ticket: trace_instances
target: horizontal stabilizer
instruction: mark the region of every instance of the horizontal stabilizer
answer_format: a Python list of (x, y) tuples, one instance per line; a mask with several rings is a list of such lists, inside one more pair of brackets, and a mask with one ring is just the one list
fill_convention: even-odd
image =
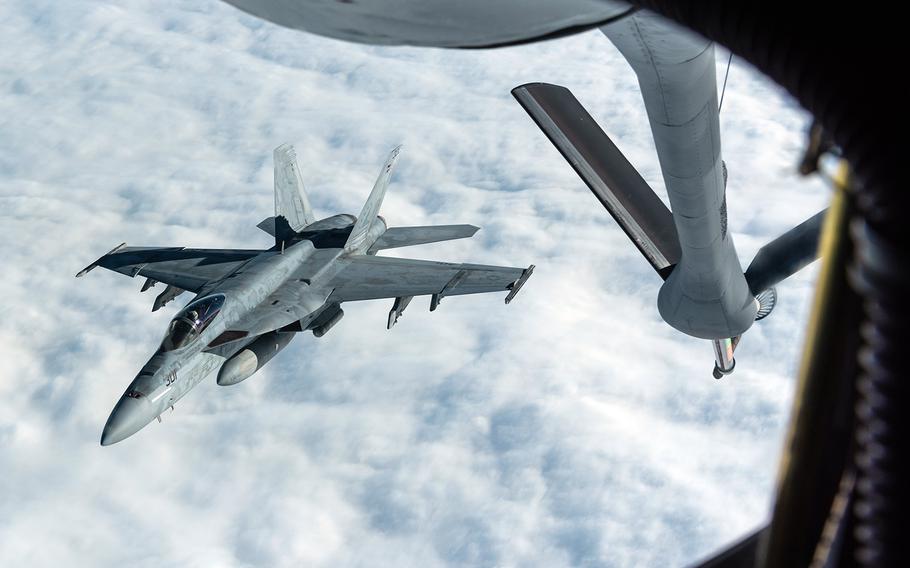
[(259, 223), (257, 224), (257, 228), (258, 228), (270, 235), (275, 237), (277, 233), (276, 224), (277, 217), (273, 216), (264, 219)]
[(439, 299), (450, 296), (505, 291), (512, 291), (514, 284), (524, 276), (526, 271), (520, 268), (451, 263), (365, 255), (354, 255), (340, 261), (344, 267), (327, 285), (333, 289), (329, 301), (340, 302), (427, 295), (433, 295)]
[(827, 208), (760, 248), (744, 275), (754, 297), (797, 272), (818, 258), (818, 247), (820, 231)]
[(369, 251), (370, 254), (386, 249), (411, 246), (471, 237), (480, 229), (476, 226), (465, 224), (460, 225), (421, 226), (407, 227), (395, 227), (387, 229), (371, 247)]
[(532, 83), (513, 88), (512, 94), (571, 165), (658, 273), (665, 279), (680, 260), (681, 251), (672, 214), (651, 188), (568, 89), (560, 86), (543, 83)]

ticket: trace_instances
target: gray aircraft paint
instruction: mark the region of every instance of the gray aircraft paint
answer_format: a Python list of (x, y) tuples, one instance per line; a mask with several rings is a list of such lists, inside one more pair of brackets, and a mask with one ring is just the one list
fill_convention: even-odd
[(513, 88), (512, 93), (591, 190), (659, 275), (665, 279), (678, 263), (681, 255), (678, 236), (671, 212), (571, 92), (565, 87), (544, 83), (530, 83)]
[(372, 0), (361, 2), (314, 0), (223, 0), (227, 3), (256, 16), (287, 27), (354, 42), (374, 44), (446, 47), (478, 47), (514, 44), (595, 27), (628, 12), (628, 4), (611, 0), (419, 0)]
[(721, 155), (714, 48), (711, 42), (649, 12), (639, 12), (602, 28), (603, 33), (613, 42), (630, 64), (638, 77), (671, 206), (681, 249), (681, 259), (661, 288), (658, 298), (658, 310), (665, 321), (678, 330), (693, 336), (708, 339), (721, 339), (739, 336), (753, 325), (758, 307), (744, 276), (730, 233), (727, 229), (725, 185)]
[[(148, 278), (141, 291), (149, 290), (157, 281), (169, 286), (154, 304), (158, 307), (163, 296), (186, 290), (197, 294), (174, 318), (161, 348), (150, 358), (115, 406), (102, 433), (101, 445), (116, 443), (137, 432), (172, 406), (208, 375), (229, 363), (234, 362), (219, 384), (235, 384), (247, 378), (289, 343), (285, 336), (271, 342), (273, 352), (264, 352), (261, 338), (310, 330), (321, 337), (343, 316), (342, 302), (385, 298), (394, 299), (395, 320), (413, 296), (431, 295), (433, 309), (445, 296), (507, 291), (507, 304), (532, 273), (533, 265), (527, 269), (415, 260), (374, 256), (380, 250), (473, 236), (477, 228), (470, 225), (395, 228), (389, 239), (383, 239), (387, 223), (377, 215), (400, 149), (391, 152), (359, 217), (341, 214), (315, 221), (306, 198), (292, 147), (284, 145), (275, 150), (276, 214), (259, 225), (277, 238), (274, 246), (266, 250), (235, 250), (138, 247), (117, 247), (78, 273), (78, 278), (99, 265), (132, 277), (141, 276)], [(180, 336), (189, 340), (177, 341), (174, 329), (182, 321), (193, 331)]]
[(568, 88), (546, 83), (527, 83), (513, 88), (512, 93), (665, 282), (658, 296), (658, 308), (663, 318), (675, 328), (695, 337), (712, 339), (715, 353), (715, 379), (734, 371), (734, 351), (744, 330), (771, 313), (778, 297), (774, 286), (818, 258), (817, 244), (824, 210), (761, 248), (744, 274), (726, 226), (726, 170), (720, 155), (713, 45), (644, 11), (605, 27), (606, 33), (618, 44), (637, 72), (673, 211), (669, 210)]
[(283, 144), (274, 150), (273, 154), (274, 166), (274, 177), (275, 217), (284, 216), (293, 231), (298, 231), (315, 222), (316, 220), (306, 193), (300, 172), (297, 164), (295, 149), (289, 144)]

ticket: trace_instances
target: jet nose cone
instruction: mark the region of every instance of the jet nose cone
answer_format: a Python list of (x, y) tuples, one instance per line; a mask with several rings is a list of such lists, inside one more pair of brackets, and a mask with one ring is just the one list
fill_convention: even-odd
[(101, 436), (101, 446), (107, 446), (121, 441), (137, 432), (151, 420), (147, 415), (145, 402), (140, 399), (132, 398), (124, 395), (117, 404), (108, 419)]

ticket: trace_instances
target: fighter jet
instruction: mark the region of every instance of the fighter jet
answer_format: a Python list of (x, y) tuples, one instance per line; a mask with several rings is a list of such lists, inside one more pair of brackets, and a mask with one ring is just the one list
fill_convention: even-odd
[(392, 150), (359, 216), (340, 214), (317, 220), (304, 189), (293, 147), (285, 143), (274, 151), (275, 215), (260, 222), (257, 226), (274, 237), (274, 246), (261, 250), (205, 249), (118, 246), (79, 272), (77, 278), (100, 266), (132, 277), (145, 276), (142, 293), (160, 282), (167, 286), (154, 301), (153, 312), (185, 291), (196, 295), (170, 322), (160, 346), (118, 400), (103, 430), (100, 443), (105, 446), (124, 440), (160, 416), (211, 373), (216, 372), (218, 385), (234, 385), (248, 378), (265, 365), (299, 333), (310, 330), (316, 338), (324, 335), (343, 317), (343, 302), (379, 299), (395, 299), (386, 324), (390, 330), (415, 295), (431, 295), (430, 312), (447, 296), (505, 291), (508, 305), (535, 269), (449, 263), (375, 256), (379, 250), (471, 237), (479, 228), (471, 225), (389, 227), (378, 213), (401, 148)]

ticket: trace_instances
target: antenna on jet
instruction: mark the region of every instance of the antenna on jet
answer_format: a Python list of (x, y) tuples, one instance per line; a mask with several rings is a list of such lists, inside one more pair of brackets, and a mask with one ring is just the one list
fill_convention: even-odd
[(718, 114), (720, 114), (721, 110), (728, 78), (731, 64), (734, 52), (730, 51), (727, 65), (720, 99), (718, 109)]

